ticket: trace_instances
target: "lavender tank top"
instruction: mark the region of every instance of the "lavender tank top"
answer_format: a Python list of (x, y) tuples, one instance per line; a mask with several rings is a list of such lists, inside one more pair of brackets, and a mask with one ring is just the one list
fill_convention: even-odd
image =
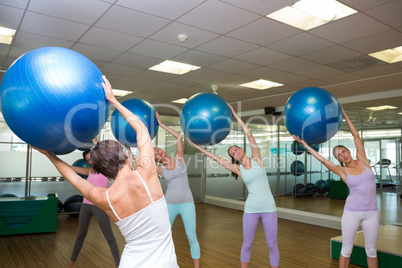
[(194, 202), (193, 196), (190, 188), (189, 183), (186, 166), (184, 163), (180, 161), (175, 158), (176, 164), (176, 168), (172, 170), (167, 170), (162, 164), (162, 175), (167, 182), (167, 189), (165, 195), (166, 200), (167, 204), (180, 204), (185, 203)]
[(371, 169), (370, 169), (360, 161), (358, 161), (364, 165), (365, 169), (361, 174), (357, 175), (349, 175), (345, 169), (347, 175), (346, 184), (348, 185), (350, 193), (346, 200), (344, 209), (348, 211), (372, 211), (377, 210), (376, 193), (376, 185), (375, 181), (374, 174)]

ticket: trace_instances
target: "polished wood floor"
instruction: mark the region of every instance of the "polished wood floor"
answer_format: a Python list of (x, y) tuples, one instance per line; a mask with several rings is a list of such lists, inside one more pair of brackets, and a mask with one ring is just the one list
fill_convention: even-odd
[[(66, 215), (58, 215), (58, 232), (52, 233), (4, 236), (0, 238), (0, 267), (9, 268), (24, 268), (47, 267), (51, 268), (64, 267), (69, 259), (78, 229), (78, 217), (73, 217)], [(240, 267), (239, 255), (242, 242), (242, 211), (228, 209), (206, 204), (197, 204), (197, 233), (201, 248), (201, 267), (222, 268)], [(330, 258), (330, 237), (340, 236), (340, 231), (280, 219), (278, 230), (278, 244), (281, 256), (280, 267), (289, 268), (309, 268), (338, 267), (338, 261)], [(86, 239), (76, 265), (77, 268), (108, 267), (113, 267), (113, 260), (107, 244), (95, 219), (93, 219)], [(187, 240), (181, 220), (179, 217), (173, 227), (173, 236), (180, 268), (193, 267)], [(258, 228), (251, 255), (250, 268), (267, 267), (269, 262), (268, 251), (264, 238), (264, 233), (261, 224)], [(121, 251), (124, 246), (124, 240), (117, 227), (113, 223), (113, 229)], [(353, 268), (358, 266), (349, 265)]]

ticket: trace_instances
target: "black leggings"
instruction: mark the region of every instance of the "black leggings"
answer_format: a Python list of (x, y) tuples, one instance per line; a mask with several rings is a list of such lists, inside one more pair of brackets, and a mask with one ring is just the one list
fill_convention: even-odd
[(120, 257), (119, 252), (116, 240), (112, 231), (111, 226), (110, 220), (107, 214), (102, 210), (94, 205), (87, 204), (83, 203), (81, 207), (79, 219), (79, 228), (78, 233), (70, 261), (76, 261), (88, 231), (90, 221), (93, 215), (95, 216), (102, 231), (104, 236), (108, 243), (112, 253), (115, 263), (116, 267), (119, 267)]

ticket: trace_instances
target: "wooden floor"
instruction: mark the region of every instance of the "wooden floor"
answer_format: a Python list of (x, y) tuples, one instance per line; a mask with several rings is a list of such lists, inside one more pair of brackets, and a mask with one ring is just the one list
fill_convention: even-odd
[[(58, 231), (54, 233), (4, 236), (0, 237), (0, 267), (9, 268), (24, 268), (47, 267), (51, 268), (64, 267), (69, 260), (78, 230), (78, 217), (73, 217), (66, 215), (58, 215)], [(224, 268), (241, 267), (239, 258), (242, 241), (242, 211), (228, 209), (206, 204), (196, 204), (197, 218), (197, 232), (201, 250), (201, 267)], [(330, 258), (330, 238), (341, 235), (341, 231), (279, 219), (278, 236), (278, 244), (281, 258), (279, 267), (288, 268), (309, 268), (338, 267), (338, 261)], [(92, 219), (88, 235), (76, 265), (77, 268), (108, 267), (113, 267), (113, 260), (108, 246), (95, 219)], [(277, 206), (299, 209), (338, 216), (341, 216), (344, 200), (335, 201), (320, 197), (310, 199), (286, 197), (276, 198)], [(181, 268), (193, 267), (189, 247), (182, 222), (179, 216), (172, 229), (178, 261)], [(269, 267), (269, 258), (262, 225), (260, 224), (257, 231), (251, 255), (250, 268)], [(380, 215), (382, 224), (392, 221), (393, 223), (401, 221), (400, 199), (395, 199), (394, 196), (382, 194), (379, 198), (380, 206)], [(112, 225), (121, 252), (124, 246), (124, 240), (116, 225)], [(350, 264), (350, 268), (359, 267)]]

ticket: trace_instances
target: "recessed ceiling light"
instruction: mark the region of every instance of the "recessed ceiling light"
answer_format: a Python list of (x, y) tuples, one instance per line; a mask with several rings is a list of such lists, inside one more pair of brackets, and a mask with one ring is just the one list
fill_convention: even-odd
[(8, 44), (12, 44), (11, 43), (15, 34), (16, 30), (15, 30), (8, 28), (0, 27), (0, 43)]
[(255, 81), (242, 84), (240, 84), (240, 86), (247, 87), (255, 89), (262, 90), (269, 88), (283, 86), (283, 84), (278, 83), (262, 79), (260, 79)]
[(177, 100), (171, 101), (174, 103), (184, 104), (188, 99), (186, 98), (182, 98)]
[(402, 61), (402, 46), (391, 49), (389, 49), (373, 53), (369, 54), (369, 56), (373, 57), (385, 62), (389, 63), (393, 63), (397, 62)]
[(164, 72), (181, 75), (186, 73), (192, 71), (199, 69), (201, 67), (182, 63), (167, 60), (163, 62), (148, 69), (156, 71)]
[(386, 110), (393, 109), (397, 109), (397, 107), (388, 105), (382, 105), (384, 106), (369, 107), (365, 108), (367, 109), (375, 111)]
[(357, 11), (335, 0), (300, 0), (293, 5), (289, 6), (267, 15), (267, 17), (281, 22), (302, 30), (309, 30), (332, 21), (340, 19), (353, 14), (357, 13)]

